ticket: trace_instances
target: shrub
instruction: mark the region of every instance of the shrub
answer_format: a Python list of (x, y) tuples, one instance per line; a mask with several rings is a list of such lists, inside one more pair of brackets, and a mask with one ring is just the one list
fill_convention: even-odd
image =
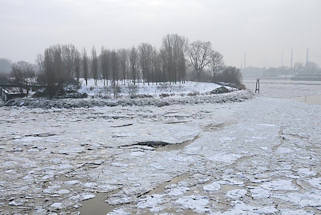
[(240, 86), (241, 84), (242, 79), (242, 75), (240, 71), (240, 70), (235, 67), (227, 67), (221, 72), (216, 74), (214, 78), (214, 81), (219, 82), (232, 83), (236, 85), (236, 86)]
[(228, 93), (229, 91), (226, 87), (222, 86), (224, 87), (220, 87), (211, 91), (210, 94), (217, 94)]

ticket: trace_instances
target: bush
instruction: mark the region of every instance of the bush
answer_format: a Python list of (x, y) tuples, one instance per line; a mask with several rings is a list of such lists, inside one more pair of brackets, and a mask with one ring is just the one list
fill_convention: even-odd
[(226, 67), (223, 71), (215, 75), (214, 80), (214, 81), (219, 82), (231, 83), (236, 85), (237, 86), (241, 86), (242, 76), (240, 70), (235, 67)]
[(226, 87), (222, 86), (224, 87), (220, 87), (211, 91), (210, 94), (217, 94), (228, 93), (229, 91)]

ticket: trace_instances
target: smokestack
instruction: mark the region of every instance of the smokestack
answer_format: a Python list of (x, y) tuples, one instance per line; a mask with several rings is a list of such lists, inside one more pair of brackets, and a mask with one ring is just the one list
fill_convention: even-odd
[(244, 62), (243, 61), (244, 64), (244, 68), (248, 67), (247, 66), (246, 61), (246, 53), (244, 53), (244, 60), (243, 58)]
[(293, 62), (293, 47), (291, 50), (290, 64), (290, 65), (292, 72), (294, 67)]
[(309, 48), (307, 48), (306, 53), (306, 65), (308, 65), (309, 61)]

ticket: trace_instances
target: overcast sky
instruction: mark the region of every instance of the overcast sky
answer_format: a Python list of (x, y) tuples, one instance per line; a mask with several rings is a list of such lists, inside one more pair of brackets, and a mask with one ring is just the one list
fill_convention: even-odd
[(128, 48), (143, 42), (148, 42), (159, 48), (163, 36), (169, 33), (176, 33), (188, 37), (189, 41), (200, 40), (213, 42), (213, 47), (224, 55), (226, 64), (240, 67), (246, 52), (248, 66), (277, 66), (290, 64), (290, 51), (293, 47), (295, 61), (305, 62), (306, 48), (310, 48), (310, 59), (321, 65), (321, 0), (315, 0), (0, 0), (0, 56), (14, 60), (25, 60), (33, 62), (38, 54), (42, 53), (46, 47), (59, 43), (71, 43), (80, 48), (91, 48), (94, 44), (98, 49), (102, 46), (109, 48)]

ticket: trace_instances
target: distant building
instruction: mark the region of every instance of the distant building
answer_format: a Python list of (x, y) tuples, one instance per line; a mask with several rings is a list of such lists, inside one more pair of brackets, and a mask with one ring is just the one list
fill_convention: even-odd
[(295, 69), (296, 69), (296, 75), (291, 79), (293, 80), (312, 81), (321, 81), (321, 68), (315, 63), (311, 62), (307, 62), (305, 66), (301, 65), (297, 65)]

